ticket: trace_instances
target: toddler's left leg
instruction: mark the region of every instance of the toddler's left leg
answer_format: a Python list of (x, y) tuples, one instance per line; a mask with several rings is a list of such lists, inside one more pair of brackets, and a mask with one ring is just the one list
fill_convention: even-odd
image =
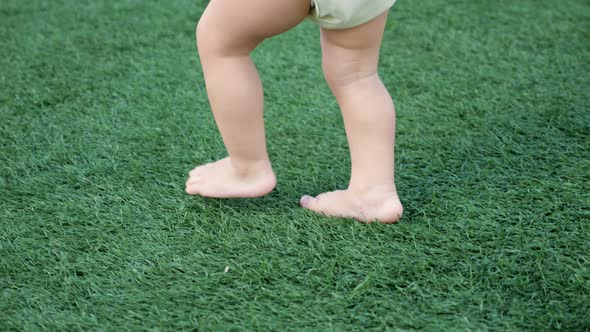
[(353, 28), (340, 30), (322, 29), (323, 67), (326, 79), (341, 108), (350, 149), (352, 169), (349, 187), (345, 190), (324, 193), (316, 197), (304, 196), (301, 200), (301, 206), (328, 216), (353, 218), (365, 222), (377, 221), (385, 223), (397, 222), (403, 213), (403, 208), (397, 194), (394, 181), (394, 156), (395, 112), (393, 103), (377, 72), (379, 52), (386, 21), (387, 12), (371, 21)]

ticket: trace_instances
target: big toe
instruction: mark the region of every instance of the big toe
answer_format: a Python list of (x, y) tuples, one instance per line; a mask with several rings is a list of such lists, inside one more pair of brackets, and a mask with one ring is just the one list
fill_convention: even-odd
[(300, 200), (300, 204), (303, 208), (325, 215), (329, 214), (327, 210), (326, 212), (327, 207), (322, 204), (320, 194), (320, 196), (316, 197), (305, 195)]
[(310, 209), (311, 209), (311, 207), (315, 202), (316, 199), (313, 197), (306, 195), (300, 198), (300, 204), (303, 208)]
[(198, 195), (199, 193), (199, 182), (193, 179), (191, 180), (193, 181), (190, 180), (186, 182), (185, 189), (186, 193), (192, 195)]

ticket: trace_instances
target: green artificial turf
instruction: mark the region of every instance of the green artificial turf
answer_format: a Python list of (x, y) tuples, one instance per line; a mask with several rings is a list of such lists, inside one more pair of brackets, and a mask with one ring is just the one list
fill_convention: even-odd
[(308, 22), (262, 45), (254, 54), (265, 85), (268, 146), (279, 180), (278, 188), (264, 199), (220, 200), (190, 197), (183, 192), (186, 173), (195, 165), (223, 157), (225, 152), (209, 110), (194, 41), (194, 26), (205, 5), (200, 1), (81, 1), (1, 0), (0, 17), (0, 330), (306, 330), (310, 331), (373, 330), (590, 330), (590, 3), (586, 0), (453, 1), (445, 0), (398, 1), (391, 13), (382, 50), (380, 74), (397, 102), (396, 183), (406, 212), (399, 225), (369, 225), (317, 216), (298, 208), (299, 196), (345, 187), (349, 174), (348, 152), (339, 110), (321, 76), (318, 26)]

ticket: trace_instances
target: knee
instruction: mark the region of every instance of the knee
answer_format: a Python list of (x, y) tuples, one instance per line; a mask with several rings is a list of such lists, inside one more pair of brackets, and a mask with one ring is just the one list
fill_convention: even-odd
[(325, 79), (331, 89), (334, 90), (340, 87), (349, 85), (356, 82), (372, 77), (377, 76), (377, 67), (369, 64), (368, 65), (365, 61), (353, 59), (337, 60), (330, 57), (323, 57), (322, 62), (322, 68)]
[(228, 30), (224, 24), (214, 17), (208, 17), (204, 15), (197, 24), (196, 31), (196, 39), (197, 47), (200, 57), (220, 57), (227, 56), (248, 55), (253, 49), (248, 40), (234, 31)]
[(344, 76), (342, 68), (339, 68), (339, 66), (325, 57), (322, 57), (322, 69), (324, 77), (328, 85), (332, 88), (338, 85), (338, 82), (342, 80), (342, 76)]
[(215, 29), (211, 27), (211, 24), (207, 21), (204, 15), (198, 22), (196, 28), (196, 42), (198, 51), (201, 57), (214, 52), (216, 47), (213, 34), (215, 33)]

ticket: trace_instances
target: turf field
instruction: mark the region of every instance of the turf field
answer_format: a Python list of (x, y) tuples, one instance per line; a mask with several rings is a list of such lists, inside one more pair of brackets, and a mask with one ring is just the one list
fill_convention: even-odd
[(348, 149), (339, 110), (321, 76), (318, 27), (309, 22), (262, 45), (254, 54), (265, 85), (268, 146), (280, 182), (274, 193), (262, 199), (220, 200), (189, 197), (183, 193), (186, 174), (194, 165), (222, 158), (225, 152), (209, 110), (194, 42), (194, 26), (205, 5), (200, 0), (146, 1), (1, 0), (0, 17), (0, 330), (277, 330), (337, 331), (352, 330), (559, 330), (582, 331), (590, 328), (590, 3), (586, 0), (497, 0), (399, 0), (392, 10), (382, 50), (380, 74), (397, 102), (396, 183), (406, 212), (399, 225), (364, 225), (348, 220), (331, 220), (299, 209), (299, 196), (345, 187), (349, 175)]

